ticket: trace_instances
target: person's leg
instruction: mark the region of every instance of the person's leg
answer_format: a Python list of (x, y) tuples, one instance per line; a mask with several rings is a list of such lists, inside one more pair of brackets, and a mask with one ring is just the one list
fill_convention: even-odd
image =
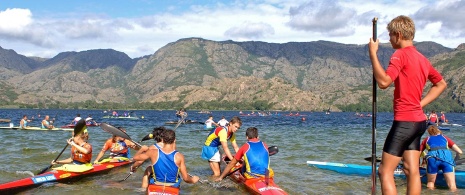
[(450, 164), (446, 162), (442, 161), (441, 162), (442, 169), (443, 171), (444, 177), (448, 186), (450, 190), (454, 192), (457, 190), (455, 178), (455, 171), (454, 167)]
[(396, 195), (397, 193), (396, 187), (394, 179), (394, 172), (399, 163), (402, 157), (398, 157), (385, 152), (383, 152), (382, 156), (382, 160), (379, 167), (378, 172), (381, 184), (382, 194), (387, 195)]
[(450, 172), (448, 173), (444, 173), (444, 177), (450, 190), (454, 192), (455, 191), (457, 190), (455, 178), (455, 172)]
[(153, 174), (152, 172), (152, 168), (153, 167), (149, 166), (145, 169), (144, 174), (142, 180), (141, 188), (147, 188), (148, 186), (149, 181), (149, 177)]
[(403, 158), (404, 162), (403, 167), (404, 165), (404, 172), (407, 178), (407, 194), (413, 195), (422, 193), (421, 192), (421, 182), (420, 178), (419, 165), (420, 151), (416, 150), (406, 150), (404, 153)]
[(217, 177), (220, 176), (221, 171), (220, 170), (219, 162), (215, 162), (209, 161), (209, 164), (213, 172), (213, 176)]
[(432, 190), (435, 189), (435, 182), (437, 177), (438, 167), (439, 165), (437, 159), (433, 157), (429, 157), (431, 158), (427, 158), (426, 163), (427, 161), (427, 166), (426, 170), (427, 174), (427, 188)]

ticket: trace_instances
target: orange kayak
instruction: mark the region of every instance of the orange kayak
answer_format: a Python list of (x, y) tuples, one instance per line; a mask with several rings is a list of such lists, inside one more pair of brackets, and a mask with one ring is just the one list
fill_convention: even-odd
[(170, 186), (166, 186), (160, 185), (150, 184), (147, 189), (147, 195), (178, 195), (180, 190), (179, 188)]
[[(261, 178), (245, 179), (241, 173), (239, 172), (241, 171), (234, 171), (236, 172), (229, 176), (233, 181), (239, 184), (244, 184), (244, 185), (248, 191), (252, 194), (261, 195), (286, 195), (288, 194), (275, 183), (273, 178)], [(232, 171), (236, 170), (237, 167), (232, 169)]]

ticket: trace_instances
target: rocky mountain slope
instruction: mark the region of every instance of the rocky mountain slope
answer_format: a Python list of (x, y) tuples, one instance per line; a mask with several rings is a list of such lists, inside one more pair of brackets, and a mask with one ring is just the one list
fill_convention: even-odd
[[(265, 101), (272, 105), (272, 109), (289, 110), (324, 110), (331, 106), (336, 111), (338, 107), (370, 101), (372, 76), (366, 45), (343, 44), (325, 41), (290, 43), (281, 44), (258, 42), (211, 41), (199, 38), (187, 38), (168, 44), (151, 55), (131, 60), (126, 54), (110, 49), (102, 49), (77, 52), (63, 52), (50, 59), (43, 59), (23, 56), (11, 50), (0, 49), (1, 92), (8, 92), (8, 96), (0, 96), (0, 101), (4, 104), (35, 104), (39, 102), (58, 103), (81, 102), (90, 101), (99, 103), (106, 102), (124, 103), (179, 102), (186, 107), (201, 101), (215, 101), (242, 102)], [(444, 75), (449, 87), (443, 97), (462, 104), (464, 99), (463, 87), (463, 60), (464, 50), (463, 46), (453, 49), (447, 48), (432, 42), (415, 43), (417, 48), (428, 57)], [(379, 51), (380, 60), (386, 66), (393, 51), (389, 44), (382, 44)], [(381, 92), (380, 100), (387, 99), (392, 93), (388, 90)]]

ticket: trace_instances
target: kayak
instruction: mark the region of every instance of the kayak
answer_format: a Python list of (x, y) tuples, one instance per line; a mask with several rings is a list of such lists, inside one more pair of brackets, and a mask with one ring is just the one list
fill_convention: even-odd
[(446, 123), (444, 122), (439, 124), (441, 126), (463, 126), (459, 124)]
[[(334, 171), (338, 173), (349, 175), (356, 175), (367, 176), (372, 174), (372, 167), (368, 165), (349, 164), (339, 163), (326, 162), (314, 161), (307, 161), (307, 165), (321, 169)], [(455, 170), (456, 184), (458, 188), (465, 188), (465, 170)], [(435, 186), (448, 187), (443, 174), (441, 171), (437, 175)], [(405, 179), (407, 179), (402, 169), (402, 165), (399, 165), (396, 169), (394, 173), (394, 177)], [(425, 168), (420, 167), (420, 171), (421, 179), (422, 183), (427, 183), (426, 170)]]
[(11, 119), (0, 119), (0, 122), (4, 122), (7, 123), (11, 122)]
[[(194, 120), (187, 120), (183, 122), (180, 123), (183, 124), (202, 124), (198, 121)], [(177, 125), (178, 123), (178, 121), (169, 121), (164, 123), (166, 124), (164, 125)]]
[[(67, 125), (61, 126), (61, 128), (73, 128), (76, 126), (74, 124), (71, 124)], [(86, 124), (87, 127), (93, 127), (100, 126), (98, 124)]]
[[(60, 169), (61, 167), (42, 174), (10, 182), (6, 183), (0, 184), (0, 194), (14, 194), (31, 188), (36, 187), (48, 182), (63, 182), (92, 175), (101, 173), (105, 173), (109, 171), (114, 168), (129, 165), (133, 161), (124, 161), (120, 162), (107, 162), (99, 164), (94, 164), (92, 169), (82, 172), (73, 172)], [(88, 166), (86, 165), (78, 165), (81, 166)]]
[(103, 118), (108, 119), (123, 119), (138, 120), (139, 118), (140, 117), (132, 116), (126, 116), (128, 117), (122, 116), (103, 116)]
[(444, 127), (438, 126), (438, 129), (442, 131), (447, 131), (451, 129), (447, 127)]
[(234, 182), (239, 184), (243, 184), (247, 190), (248, 191), (252, 194), (263, 195), (286, 195), (288, 194), (275, 183), (273, 178), (261, 178), (245, 179), (245, 177), (239, 172), (241, 171), (235, 171), (242, 165), (238, 165), (234, 168), (230, 170), (235, 172), (229, 177), (234, 181)]
[(0, 129), (4, 129), (19, 130), (41, 130), (46, 131), (50, 130), (53, 131), (72, 131), (75, 129), (71, 128), (57, 128), (49, 129), (37, 127), (27, 127), (26, 129), (22, 129), (18, 126), (13, 126), (15, 127), (0, 127)]
[(147, 195), (178, 195), (180, 190), (180, 189), (176, 187), (160, 185), (150, 184), (147, 189)]

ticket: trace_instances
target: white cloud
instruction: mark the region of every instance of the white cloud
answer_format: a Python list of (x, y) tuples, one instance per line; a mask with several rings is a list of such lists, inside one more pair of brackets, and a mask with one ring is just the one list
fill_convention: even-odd
[(371, 1), (353, 0), (349, 1), (283, 0), (235, 0), (230, 2), (224, 1), (220, 3), (200, 5), (194, 3), (180, 9), (176, 3), (158, 11), (144, 16), (126, 17), (108, 16), (116, 14), (93, 13), (91, 8), (85, 14), (74, 12), (55, 13), (51, 16), (37, 10), (33, 15), (32, 10), (14, 8), (0, 11), (0, 39), (3, 48), (13, 49), (21, 54), (45, 57), (52, 57), (60, 52), (67, 51), (80, 51), (92, 49), (110, 48), (127, 53), (130, 57), (138, 57), (154, 53), (158, 49), (171, 42), (190, 37), (199, 37), (216, 41), (222, 41), (231, 39), (235, 41), (260, 41), (277, 43), (296, 42), (307, 42), (321, 40), (357, 44), (366, 44), (371, 36), (371, 21), (374, 16), (379, 17), (378, 28), (378, 36), (382, 42), (387, 42), (386, 25), (391, 19), (400, 14), (411, 16), (417, 25), (416, 41), (434, 41), (449, 47), (455, 47), (464, 42), (465, 21), (463, 17), (465, 10), (465, 1), (425, 1), (421, 0), (397, 1)]
[(338, 4), (338, 2), (333, 0), (329, 0), (327, 1), (310, 1), (307, 3), (300, 5), (296, 7), (291, 7), (289, 11), (290, 13), (290, 20), (288, 23), (289, 26), (298, 30), (310, 31), (322, 33), (329, 36), (343, 36), (352, 35), (355, 31), (351, 24), (353, 19), (356, 15), (356, 11), (349, 8), (345, 8)]
[(242, 39), (249, 40), (253, 39), (262, 38), (266, 36), (267, 35), (273, 35), (275, 31), (271, 25), (264, 23), (255, 23), (245, 22), (239, 26), (235, 26), (227, 30), (224, 34), (227, 37), (229, 37), (237, 39)]

